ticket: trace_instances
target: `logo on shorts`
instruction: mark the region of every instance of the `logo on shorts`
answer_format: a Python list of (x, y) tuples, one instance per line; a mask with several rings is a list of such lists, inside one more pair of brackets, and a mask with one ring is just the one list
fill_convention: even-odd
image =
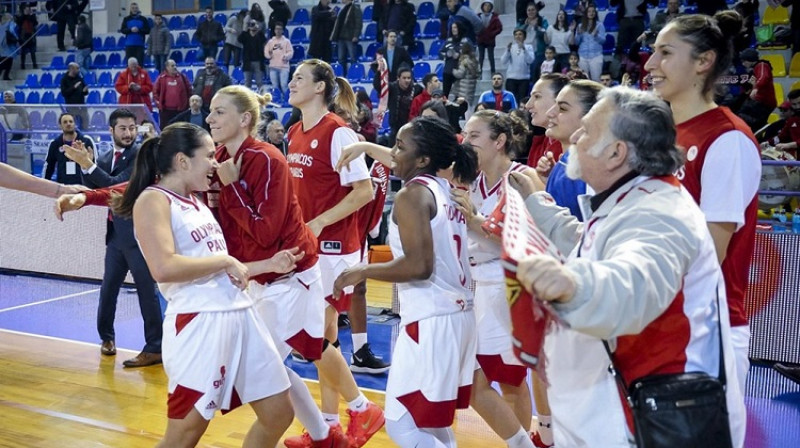
[(220, 379), (216, 380), (214, 380), (213, 385), (215, 389), (217, 389), (223, 386), (225, 382), (225, 372), (226, 370), (224, 365), (220, 367)]
[(340, 241), (321, 241), (321, 248), (322, 252), (329, 253), (336, 253), (338, 254), (342, 252), (342, 245)]
[(205, 409), (208, 410), (217, 409), (218, 407), (218, 405), (212, 400), (206, 407)]

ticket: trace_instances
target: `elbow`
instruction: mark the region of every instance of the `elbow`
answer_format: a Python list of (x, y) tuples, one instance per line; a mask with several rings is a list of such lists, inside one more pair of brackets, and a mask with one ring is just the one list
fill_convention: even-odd
[(434, 268), (433, 258), (431, 257), (430, 259), (420, 260), (416, 263), (414, 263), (414, 268), (412, 274), (412, 280), (416, 280), (419, 281), (424, 280), (428, 280), (432, 276)]

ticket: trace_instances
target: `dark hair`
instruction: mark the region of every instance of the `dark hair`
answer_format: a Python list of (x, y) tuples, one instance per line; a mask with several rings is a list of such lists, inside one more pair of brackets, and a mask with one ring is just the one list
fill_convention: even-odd
[(788, 93), (787, 98), (791, 100), (798, 99), (796, 98), (800, 97), (800, 89), (795, 89), (793, 90), (792, 90)]
[(111, 206), (114, 213), (120, 216), (127, 217), (132, 216), (134, 204), (143, 191), (149, 186), (155, 184), (158, 177), (171, 173), (174, 156), (180, 152), (192, 158), (196, 151), (202, 144), (203, 138), (210, 135), (202, 127), (186, 122), (180, 122), (166, 126), (160, 136), (148, 139), (141, 146), (136, 157), (134, 169), (126, 190), (122, 195), (114, 195), (111, 200)]
[(398, 69), (397, 74), (397, 78), (399, 78), (400, 77), (402, 73), (407, 72), (411, 73), (412, 82), (414, 81), (413, 70), (404, 63), (402, 63)]
[(280, 26), (280, 27), (285, 29), (285, 24), (283, 22), (277, 21), (273, 23), (273, 28), (276, 27)]
[(681, 16), (672, 19), (667, 26), (675, 30), (680, 39), (692, 46), (692, 57), (697, 59), (702, 52), (713, 51), (716, 55), (714, 65), (704, 82), (702, 93), (706, 95), (712, 91), (718, 78), (725, 73), (731, 65), (734, 53), (733, 44), (733, 39), (742, 29), (743, 19), (735, 10), (725, 10), (717, 13), (712, 17), (698, 14)]
[(438, 80), (438, 75), (435, 73), (428, 73), (422, 78), (422, 82), (424, 87), (427, 88), (427, 86), (435, 76)]
[(457, 21), (453, 21), (448, 28), (448, 33), (449, 37), (453, 38), (452, 31), (452, 26), (455, 25), (458, 31), (458, 39), (460, 40), (464, 39), (465, 35), (464, 27), (461, 22)]
[(430, 109), (436, 113), (438, 117), (446, 121), (450, 120), (447, 112), (446, 107), (440, 99), (433, 99), (426, 102), (421, 106), (420, 111), (420, 115), (426, 110)]
[[(553, 25), (554, 28), (559, 31), (563, 31), (568, 30), (569, 26), (568, 19), (568, 17), (565, 10), (560, 8), (556, 15)], [(562, 13), (563, 13), (564, 17), (563, 25), (559, 24), (558, 16)]]
[(505, 75), (503, 73), (499, 72), (495, 72), (491, 74), (491, 77), (498, 76), (498, 74), (501, 78), (505, 79)]
[(346, 78), (336, 76), (330, 64), (319, 59), (309, 59), (302, 62), (298, 67), (305, 65), (309, 66), (314, 82), (324, 82), (325, 86), (324, 97), (325, 103), (329, 106), (333, 105), (337, 110), (354, 118), (357, 111), (357, 106), (355, 94)]
[(461, 43), (461, 55), (474, 56), (475, 54), (475, 48), (472, 43), (471, 43), (467, 40), (466, 40)]
[[(595, 28), (596, 28), (599, 16), (598, 14), (596, 5), (593, 3), (589, 3), (584, 14), (581, 19), (580, 28), (582, 32), (586, 32), (590, 33), (594, 32)], [(595, 12), (595, 17), (589, 20), (588, 13), (589, 8), (594, 8)], [(590, 25), (590, 20), (592, 21)]]
[(578, 79), (569, 82), (566, 87), (573, 89), (578, 97), (579, 103), (583, 110), (582, 115), (585, 115), (594, 105), (598, 100), (599, 93), (606, 87), (598, 82), (586, 79)]
[(477, 155), (470, 144), (459, 144), (452, 127), (444, 120), (433, 117), (424, 117), (420, 116), (410, 122), (410, 126), (413, 131), (412, 136), (418, 156), (425, 156), (429, 158), (428, 173), (432, 174), (452, 166), (454, 178), (462, 183), (469, 184), (477, 178), (478, 168)]
[(523, 39), (524, 41), (527, 37), (527, 32), (523, 25), (519, 27), (515, 28), (512, 33), (512, 36), (518, 32), (522, 33), (523, 35)]
[(516, 116), (503, 112), (492, 110), (484, 110), (473, 113), (472, 118), (479, 119), (486, 123), (490, 131), (490, 139), (497, 140), (501, 134), (506, 134), (506, 144), (504, 148), (504, 152), (510, 159), (521, 152), (526, 142), (528, 130), (523, 120)]
[(554, 73), (548, 73), (540, 76), (539, 81), (546, 81), (550, 83), (550, 90), (555, 98), (561, 90), (569, 83), (569, 79), (562, 74)]
[(131, 111), (127, 109), (121, 109), (117, 109), (112, 112), (109, 117), (109, 126), (113, 129), (116, 125), (118, 120), (125, 118), (130, 118), (136, 121), (136, 115)]
[(61, 121), (64, 116), (71, 116), (74, 120), (74, 116), (72, 113), (68, 112), (64, 112), (59, 115), (58, 120), (59, 126), (61, 123)]

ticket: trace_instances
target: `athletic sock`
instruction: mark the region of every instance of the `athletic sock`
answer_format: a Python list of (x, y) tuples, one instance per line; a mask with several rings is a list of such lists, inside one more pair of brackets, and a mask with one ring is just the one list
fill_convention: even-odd
[(538, 432), (543, 443), (547, 445), (553, 445), (554, 441), (553, 437), (552, 422), (552, 417), (549, 415), (538, 415)]
[(336, 424), (340, 423), (339, 415), (338, 414), (334, 414), (322, 413), (322, 416), (324, 420), (327, 425), (333, 426)]
[(512, 437), (504, 440), (509, 448), (535, 448), (531, 439), (530, 435), (521, 427)]
[(359, 395), (352, 401), (348, 402), (348, 408), (353, 411), (360, 412), (365, 411), (369, 402), (363, 394), (359, 392)]
[(367, 333), (366, 332), (362, 333), (352, 333), (353, 349), (353, 353), (357, 352), (368, 342), (367, 337)]
[(329, 428), (306, 385), (300, 377), (293, 371), (287, 367), (286, 369), (288, 374), (291, 386), (289, 390), (290, 398), (292, 402), (296, 417), (306, 429), (313, 440), (323, 440), (328, 436)]

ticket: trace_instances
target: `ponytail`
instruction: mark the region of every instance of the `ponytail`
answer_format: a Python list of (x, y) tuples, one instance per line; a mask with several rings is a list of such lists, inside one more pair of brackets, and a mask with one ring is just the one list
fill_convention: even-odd
[(475, 149), (469, 144), (463, 143), (456, 145), (454, 153), (453, 170), (454, 179), (460, 184), (469, 185), (477, 178), (478, 172), (478, 158)]
[(354, 122), (358, 111), (357, 98), (349, 82), (344, 77), (336, 77), (335, 82), (337, 86), (337, 92), (329, 103), (330, 105), (332, 103), (337, 114), (339, 115), (348, 122)]
[(110, 202), (111, 208), (114, 214), (128, 218), (132, 216), (134, 204), (143, 191), (149, 186), (155, 184), (159, 173), (157, 166), (158, 148), (160, 145), (160, 137), (154, 137), (145, 141), (140, 148), (136, 157), (134, 169), (126, 189), (122, 195), (113, 193)]

